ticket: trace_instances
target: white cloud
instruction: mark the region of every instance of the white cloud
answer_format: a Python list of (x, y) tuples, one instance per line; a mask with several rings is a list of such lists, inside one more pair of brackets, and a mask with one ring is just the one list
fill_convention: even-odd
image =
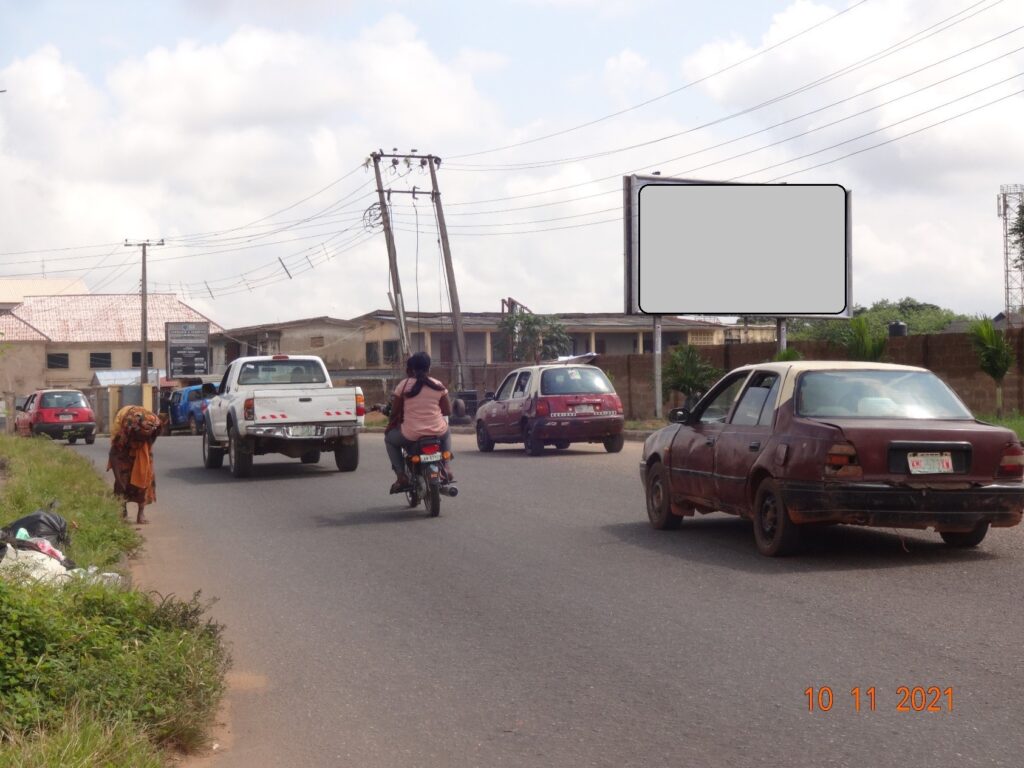
[(660, 94), (668, 90), (667, 80), (661, 73), (656, 71), (645, 57), (629, 49), (625, 49), (605, 62), (604, 74), (605, 86), (614, 104), (621, 108)]

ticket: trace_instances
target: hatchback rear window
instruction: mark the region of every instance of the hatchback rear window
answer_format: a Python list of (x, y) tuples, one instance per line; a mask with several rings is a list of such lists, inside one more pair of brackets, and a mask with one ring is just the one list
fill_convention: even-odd
[(69, 392), (49, 392), (42, 394), (39, 407), (44, 408), (88, 408), (89, 406), (83, 394), (79, 392), (71, 391)]
[(609, 394), (615, 391), (605, 375), (599, 368), (557, 368), (544, 370), (541, 379), (541, 393), (545, 395), (584, 394)]
[(949, 419), (960, 420), (973, 419), (970, 412), (944, 382), (931, 372), (917, 371), (888, 371), (853, 370), (847, 371), (808, 372), (801, 376), (797, 388), (797, 414), (817, 418)]

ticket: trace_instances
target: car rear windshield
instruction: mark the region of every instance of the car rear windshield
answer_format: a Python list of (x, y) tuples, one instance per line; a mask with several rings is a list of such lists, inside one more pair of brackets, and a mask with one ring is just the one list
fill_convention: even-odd
[(974, 417), (944, 382), (932, 373), (921, 371), (880, 371), (856, 370), (852, 371), (825, 371), (804, 373), (798, 381), (796, 399), (798, 415), (816, 418), (863, 418), (968, 420)]
[(270, 360), (249, 362), (243, 364), (238, 377), (238, 383), (242, 385), (265, 384), (299, 384), (322, 383), (326, 382), (324, 371), (318, 361), (310, 360)]
[(545, 395), (584, 394), (609, 394), (615, 391), (605, 375), (600, 369), (583, 367), (544, 369), (541, 379), (541, 393)]
[(40, 408), (89, 408), (88, 404), (82, 392), (72, 391), (67, 392), (48, 392), (41, 395)]

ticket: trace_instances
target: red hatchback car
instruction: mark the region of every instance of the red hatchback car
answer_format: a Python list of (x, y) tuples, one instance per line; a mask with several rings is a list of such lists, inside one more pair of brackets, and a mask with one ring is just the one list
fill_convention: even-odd
[(639, 468), (650, 522), (656, 529), (676, 528), (684, 516), (720, 510), (752, 519), (757, 548), (767, 556), (785, 555), (796, 547), (803, 525), (833, 523), (936, 530), (950, 546), (967, 547), (979, 545), (990, 528), (1019, 525), (1024, 507), (1024, 448), (1012, 430), (978, 421), (943, 381), (926, 369), (878, 363), (805, 361), (745, 366), (726, 375), (691, 409), (673, 409), (668, 425), (646, 439)]
[(81, 436), (88, 445), (95, 442), (96, 423), (93, 412), (84, 394), (77, 390), (39, 390), (32, 394), (18, 410), (15, 424), (17, 434), (28, 437), (44, 433), (54, 439), (65, 439), (73, 445)]
[(558, 449), (564, 449), (574, 442), (601, 442), (609, 453), (622, 451), (624, 418), (622, 403), (605, 374), (596, 366), (558, 363), (527, 366), (509, 373), (492, 399), (486, 400), (476, 412), (477, 445), (481, 452), (493, 451), (495, 443), (523, 443), (527, 453), (534, 456), (542, 454), (545, 445), (552, 444)]

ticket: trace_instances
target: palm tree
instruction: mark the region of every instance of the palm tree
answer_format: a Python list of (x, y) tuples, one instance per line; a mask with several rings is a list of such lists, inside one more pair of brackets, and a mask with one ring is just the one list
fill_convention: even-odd
[(991, 320), (987, 318), (980, 318), (972, 323), (968, 332), (973, 346), (978, 355), (981, 370), (992, 378), (996, 385), (996, 418), (1002, 418), (1002, 382), (1014, 362), (1014, 355), (1010, 345), (1002, 332), (996, 330)]
[(703, 358), (694, 346), (684, 344), (674, 348), (663, 369), (663, 397), (667, 397), (668, 393), (673, 390), (681, 393), (687, 398), (704, 391), (721, 376), (721, 372)]

